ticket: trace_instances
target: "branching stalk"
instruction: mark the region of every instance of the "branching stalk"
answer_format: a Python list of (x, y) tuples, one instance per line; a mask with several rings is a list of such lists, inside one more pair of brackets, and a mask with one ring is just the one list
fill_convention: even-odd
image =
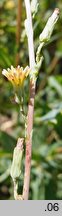
[[(30, 96), (28, 108), (27, 123), (27, 130), (26, 147), (26, 151), (25, 168), (24, 184), (23, 191), (23, 199), (26, 200), (28, 199), (29, 193), (30, 174), (31, 162), (32, 143), (32, 133), (33, 123), (34, 107), (35, 90), (35, 85), (36, 85), (34, 81), (32, 84), (30, 80)], [(34, 52), (33, 35), (32, 20), (31, 13), (30, 0), (25, 0), (26, 11), (27, 15), (27, 21), (26, 19), (25, 24), (28, 40), (29, 56), (30, 65), (31, 69), (35, 70), (35, 59)], [(46, 41), (47, 42), (49, 40), (53, 30), (56, 22), (57, 22), (59, 13), (59, 10), (57, 9), (55, 9), (54, 13), (52, 15), (49, 19), (44, 30), (43, 29), (43, 33), (40, 36), (40, 44), (38, 49), (36, 58), (37, 62), (38, 65), (41, 61), (42, 63), (43, 56), (40, 57), (40, 52)]]
[[(34, 106), (35, 89), (35, 84), (32, 84), (30, 81), (30, 96), (28, 108), (27, 123), (27, 131), (26, 146), (26, 152), (25, 167), (24, 185), (23, 190), (23, 199), (26, 200), (28, 199), (29, 194), (29, 190), (30, 176), (31, 160), (32, 144), (32, 134), (33, 122)], [(31, 11), (30, 0), (25, 0), (25, 4), (26, 8), (27, 19), (25, 23), (25, 24), (28, 40), (29, 55), (30, 67), (31, 69), (34, 68), (35, 64), (34, 46), (33, 39), (33, 33), (32, 22)]]

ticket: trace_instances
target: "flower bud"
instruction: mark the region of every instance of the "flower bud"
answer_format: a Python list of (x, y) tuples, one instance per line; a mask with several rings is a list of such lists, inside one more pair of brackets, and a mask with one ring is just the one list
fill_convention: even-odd
[(19, 137), (17, 145), (14, 150), (13, 156), (13, 160), (11, 168), (10, 174), (14, 182), (16, 180), (20, 177), (21, 171), (21, 166), (23, 151), (23, 139), (22, 138), (20, 139)]
[(49, 41), (49, 40), (51, 36), (55, 25), (58, 19), (59, 15), (59, 10), (60, 9), (56, 8), (50, 18), (49, 18), (47, 23), (43, 31), (40, 35), (40, 42), (45, 42)]

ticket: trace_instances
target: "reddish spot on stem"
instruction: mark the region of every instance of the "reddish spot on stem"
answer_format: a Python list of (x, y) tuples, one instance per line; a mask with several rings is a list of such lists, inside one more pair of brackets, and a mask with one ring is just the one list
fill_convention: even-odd
[(29, 157), (28, 160), (28, 165), (31, 161), (31, 157)]
[(29, 153), (29, 150), (26, 150), (26, 154), (28, 157)]

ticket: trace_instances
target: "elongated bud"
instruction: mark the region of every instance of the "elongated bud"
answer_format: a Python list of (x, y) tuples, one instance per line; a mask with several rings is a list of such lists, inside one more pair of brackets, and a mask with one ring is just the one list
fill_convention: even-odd
[(39, 6), (38, 0), (34, 0), (36, 1), (32, 0), (31, 3), (31, 11), (32, 13), (36, 13), (38, 9), (38, 4)]
[(43, 31), (40, 35), (40, 42), (45, 42), (49, 41), (50, 38), (53, 31), (55, 25), (59, 17), (59, 10), (60, 9), (56, 8), (53, 13), (51, 17), (49, 18), (47, 23)]
[(14, 182), (16, 180), (20, 177), (21, 171), (21, 166), (23, 151), (23, 143), (24, 139), (23, 138), (19, 138), (17, 144), (17, 145), (14, 150), (13, 156), (13, 160), (11, 168), (10, 174)]

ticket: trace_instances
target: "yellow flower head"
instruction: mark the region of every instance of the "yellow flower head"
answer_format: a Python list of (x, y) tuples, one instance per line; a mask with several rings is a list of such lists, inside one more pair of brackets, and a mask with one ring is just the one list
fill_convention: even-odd
[(17, 68), (14, 68), (12, 65), (10, 69), (8, 68), (6, 71), (5, 68), (2, 72), (2, 73), (13, 85), (14, 86), (16, 87), (21, 86), (23, 85), (24, 81), (29, 74), (30, 70), (31, 69), (27, 66), (24, 70), (23, 67), (18, 66)]

